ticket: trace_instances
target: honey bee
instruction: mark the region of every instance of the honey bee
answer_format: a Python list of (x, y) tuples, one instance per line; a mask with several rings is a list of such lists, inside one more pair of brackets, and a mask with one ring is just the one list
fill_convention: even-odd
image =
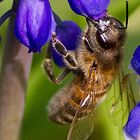
[[(94, 127), (94, 111), (100, 103), (104, 100), (107, 95), (107, 93), (111, 86), (114, 80), (120, 72), (121, 64), (123, 56), (123, 48), (125, 40), (128, 20), (128, 1), (126, 1), (126, 24), (125, 28), (120, 21), (113, 17), (107, 14), (106, 16), (98, 20), (94, 20), (87, 17), (86, 19), (88, 25), (86, 29), (83, 33), (78, 48), (71, 53), (65, 47), (56, 37), (55, 32), (52, 36), (51, 44), (48, 49), (48, 53), (46, 58), (44, 62), (44, 67), (50, 78), (54, 83), (58, 83), (62, 81), (65, 76), (70, 72), (73, 72), (75, 76), (73, 81), (68, 85), (56, 93), (56, 94), (51, 100), (48, 107), (48, 113), (50, 120), (54, 121), (54, 122), (62, 124), (66, 124), (71, 123), (71, 124), (67, 140), (84, 140), (88, 138), (92, 132)], [(66, 68), (62, 74), (56, 79), (52, 68), (50, 52), (50, 46), (54, 48), (63, 58), (66, 65)]]

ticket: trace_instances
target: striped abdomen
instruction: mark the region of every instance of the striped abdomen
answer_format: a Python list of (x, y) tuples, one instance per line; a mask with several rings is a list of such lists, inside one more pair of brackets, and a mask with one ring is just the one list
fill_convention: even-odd
[[(85, 90), (87, 90), (86, 82), (85, 81), (80, 79), (76, 79), (72, 84), (59, 91), (52, 99), (50, 102), (48, 109), (48, 113), (50, 120), (54, 121), (55, 122), (63, 124), (70, 123), (71, 123), (76, 112), (79, 108), (80, 103), (84, 96), (85, 92)], [(97, 96), (95, 96), (96, 100), (95, 99), (96, 105), (102, 97), (103, 97), (106, 92), (108, 88), (108, 85), (104, 85), (107, 87), (102, 87), (102, 89), (98, 90), (98, 94), (96, 91)], [(85, 111), (90, 111), (91, 109), (90, 107), (90, 110), (86, 108), (86, 110), (82, 110), (81, 115), (83, 116), (85, 113)], [(95, 86), (97, 85), (93, 85), (93, 87)]]

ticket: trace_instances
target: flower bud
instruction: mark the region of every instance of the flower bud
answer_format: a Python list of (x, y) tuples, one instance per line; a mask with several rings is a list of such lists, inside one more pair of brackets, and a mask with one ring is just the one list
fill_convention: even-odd
[(55, 27), (55, 23), (53, 17), (52, 10), (50, 4), (48, 0), (22, 0), (19, 2), (19, 6), (16, 13), (15, 28), (15, 34), (17, 38), (22, 43), (27, 47), (29, 48), (29, 52), (41, 52), (41, 48), (50, 38), (51, 34), (53, 31)]

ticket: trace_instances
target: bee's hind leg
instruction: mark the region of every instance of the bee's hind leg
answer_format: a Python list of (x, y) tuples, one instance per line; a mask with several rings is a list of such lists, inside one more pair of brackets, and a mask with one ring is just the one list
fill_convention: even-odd
[(64, 45), (65, 44), (63, 44), (56, 38), (56, 34), (54, 33), (53, 32), (51, 42), (52, 46), (57, 52), (59, 54), (62, 56), (66, 64), (69, 69), (75, 70), (79, 67), (76, 65), (78, 65), (74, 55), (73, 55), (68, 51)]
[(58, 84), (62, 81), (71, 70), (69, 69), (64, 69), (64, 70), (57, 78), (55, 75), (52, 64), (51, 53), (51, 49), (50, 44), (47, 49), (47, 53), (45, 61), (43, 62), (43, 66), (45, 70), (48, 75), (50, 80), (55, 83)]

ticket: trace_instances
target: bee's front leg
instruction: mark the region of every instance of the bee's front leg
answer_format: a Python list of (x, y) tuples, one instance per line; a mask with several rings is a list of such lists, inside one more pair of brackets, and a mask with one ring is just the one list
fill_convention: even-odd
[(75, 70), (79, 67), (76, 65), (78, 65), (74, 55), (73, 55), (70, 53), (68, 51), (64, 45), (65, 44), (63, 44), (56, 38), (56, 34), (54, 32), (52, 35), (52, 39), (51, 40), (52, 46), (57, 52), (59, 54), (63, 57), (64, 61), (69, 69)]
[(88, 39), (87, 35), (86, 35), (82, 37), (83, 43), (84, 41), (84, 44), (88, 51), (89, 50), (90, 52), (94, 52), (94, 49), (91, 45)]
[(50, 44), (47, 49), (47, 53), (44, 63), (43, 61), (43, 66), (48, 75), (50, 80), (55, 83), (58, 84), (62, 81), (71, 70), (69, 69), (65, 69), (57, 78), (55, 75), (52, 64), (51, 49)]

